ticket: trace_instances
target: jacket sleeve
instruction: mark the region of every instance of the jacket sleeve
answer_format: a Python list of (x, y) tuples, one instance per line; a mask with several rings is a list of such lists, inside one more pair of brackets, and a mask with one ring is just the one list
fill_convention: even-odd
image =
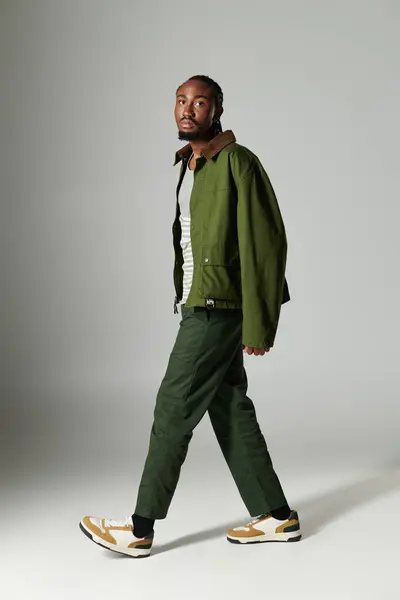
[(282, 302), (287, 254), (287, 242), (285, 228), (275, 194), (268, 176), (261, 164), (254, 161), (247, 172), (237, 180), (238, 203), (237, 208), (237, 225), (242, 293), (243, 326), (242, 339), (243, 345), (262, 348), (273, 346), (278, 324)]

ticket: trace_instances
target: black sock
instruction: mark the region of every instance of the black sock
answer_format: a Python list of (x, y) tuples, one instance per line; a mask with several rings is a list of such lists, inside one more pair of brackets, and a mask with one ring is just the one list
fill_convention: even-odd
[(291, 510), (288, 505), (279, 508), (271, 511), (270, 514), (271, 514), (273, 518), (280, 520), (286, 520), (290, 516)]
[(136, 537), (142, 538), (149, 534), (153, 531), (154, 524), (154, 520), (134, 514), (132, 516), (133, 528), (133, 532)]

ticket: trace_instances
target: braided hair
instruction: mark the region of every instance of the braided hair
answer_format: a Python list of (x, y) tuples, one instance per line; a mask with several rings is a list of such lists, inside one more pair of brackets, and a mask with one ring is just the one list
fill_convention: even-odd
[[(195, 80), (200, 81), (204, 83), (212, 90), (215, 100), (217, 108), (222, 108), (223, 102), (223, 93), (221, 88), (218, 83), (209, 77), (205, 75), (197, 75), (190, 77), (187, 81), (191, 80)], [(213, 122), (213, 130), (215, 136), (223, 131), (220, 119)]]

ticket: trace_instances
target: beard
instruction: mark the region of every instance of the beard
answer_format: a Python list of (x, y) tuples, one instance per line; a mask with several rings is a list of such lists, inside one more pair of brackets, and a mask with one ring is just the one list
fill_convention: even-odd
[(195, 140), (200, 139), (202, 134), (200, 130), (192, 131), (183, 131), (179, 129), (178, 130), (178, 139), (180, 140), (187, 141), (191, 141)]

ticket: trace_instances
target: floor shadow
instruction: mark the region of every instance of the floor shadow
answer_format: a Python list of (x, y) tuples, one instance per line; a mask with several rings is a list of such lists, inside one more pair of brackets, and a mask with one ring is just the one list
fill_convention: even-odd
[[(390, 469), (350, 484), (344, 485), (337, 489), (324, 492), (312, 498), (299, 501), (294, 507), (299, 513), (304, 540), (311, 537), (326, 526), (356, 508), (369, 503), (380, 497), (400, 489), (400, 469)], [(205, 530), (183, 536), (160, 546), (154, 546), (152, 556), (171, 550), (220, 537), (225, 536), (227, 529), (235, 525), (248, 522), (249, 518), (245, 516), (236, 520)]]
[(155, 547), (152, 552), (152, 556), (158, 554), (178, 548), (182, 546), (187, 546), (198, 543), (225, 536), (228, 529), (238, 524), (244, 523), (248, 521), (248, 517), (242, 518), (235, 521), (231, 521), (228, 523), (222, 524), (216, 527), (183, 536), (165, 544)]
[(366, 505), (383, 496), (400, 489), (400, 468), (387, 470), (351, 484), (346, 484), (337, 489), (324, 492), (312, 498), (301, 501), (296, 505), (296, 509), (298, 509), (304, 538), (312, 536), (329, 524), (337, 520), (346, 514), (361, 506)]

